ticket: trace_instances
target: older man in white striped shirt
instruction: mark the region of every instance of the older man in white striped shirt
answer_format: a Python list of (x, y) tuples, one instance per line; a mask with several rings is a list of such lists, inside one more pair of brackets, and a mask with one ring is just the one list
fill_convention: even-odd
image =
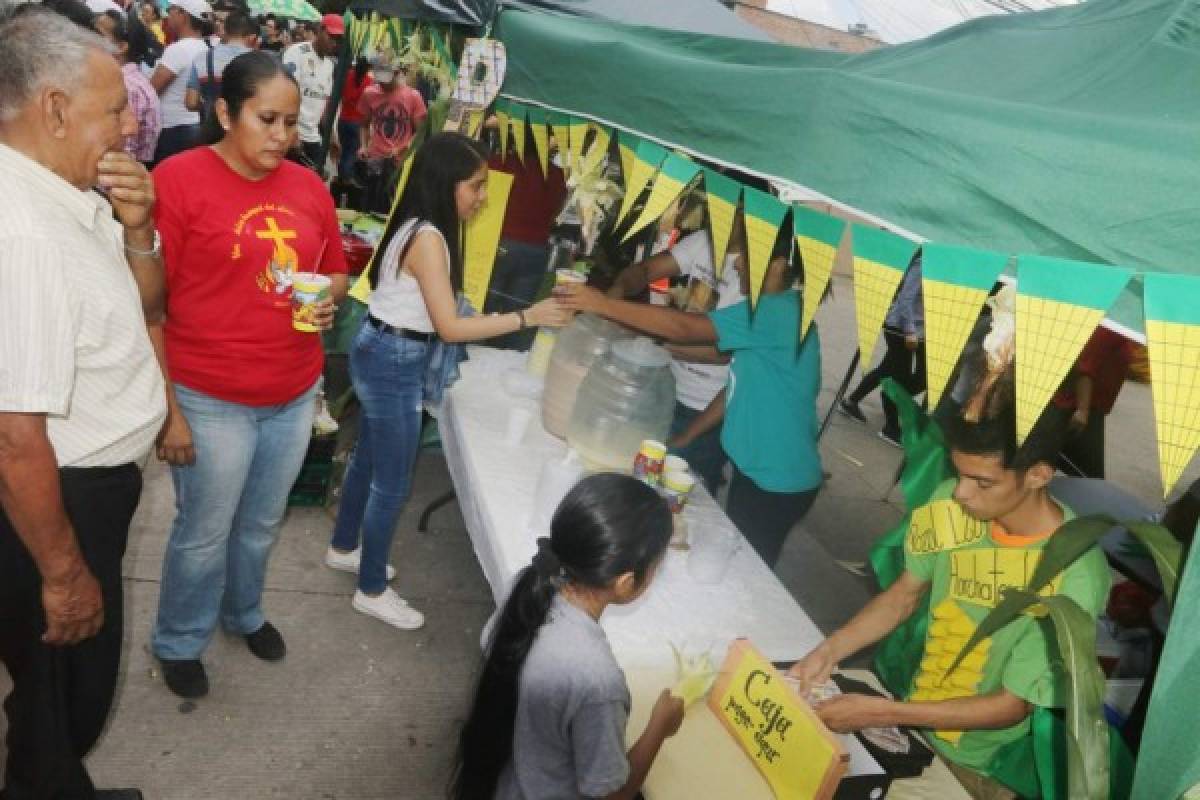
[(144, 326), (163, 313), (163, 280), (157, 235), (152, 222), (153, 188), (145, 169), (122, 152), (123, 137), (134, 130), (120, 69), (100, 38), (47, 11), (29, 7), (0, 22), (0, 338), (0, 656), (15, 686), (5, 704), (9, 731), (4, 798), (140, 798), (136, 789), (95, 790), (82, 761), (100, 734), (112, 702), (120, 658), (122, 622), (121, 566), (129, 525), (141, 491), (140, 461), (153, 445), (166, 413), (163, 378)]

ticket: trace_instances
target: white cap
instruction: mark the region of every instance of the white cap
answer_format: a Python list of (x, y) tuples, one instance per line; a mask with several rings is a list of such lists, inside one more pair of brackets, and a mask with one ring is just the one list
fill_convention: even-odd
[(94, 14), (102, 14), (109, 11), (114, 11), (118, 13), (124, 13), (124, 11), (117, 3), (112, 0), (86, 0), (86, 4), (89, 10)]
[(206, 0), (170, 0), (169, 5), (178, 7), (193, 17), (199, 19), (212, 12), (212, 8)]

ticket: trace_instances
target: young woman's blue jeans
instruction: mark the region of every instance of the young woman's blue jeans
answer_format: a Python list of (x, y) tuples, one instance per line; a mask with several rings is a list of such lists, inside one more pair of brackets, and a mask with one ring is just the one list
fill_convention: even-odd
[(362, 544), (358, 589), (373, 596), (386, 588), (386, 566), (398, 518), (410, 494), (416, 456), (419, 448), (423, 383), (431, 349), (429, 344), (378, 330), (365, 318), (349, 353), (350, 373), (356, 395), (362, 408), (356, 445), (345, 475), (332, 546), (341, 551), (352, 551)]
[(288, 403), (259, 407), (225, 401), (176, 384), (175, 393), (192, 433), (196, 457), (193, 465), (172, 468), (177, 513), (166, 550), (156, 625), (152, 637), (152, 651), (160, 658), (175, 660), (198, 659), (210, 641), (218, 620), (231, 634), (255, 633), (266, 622), (261, 606), (267, 560), (279, 530), (290, 491), (303, 463), (314, 421), (316, 384)]

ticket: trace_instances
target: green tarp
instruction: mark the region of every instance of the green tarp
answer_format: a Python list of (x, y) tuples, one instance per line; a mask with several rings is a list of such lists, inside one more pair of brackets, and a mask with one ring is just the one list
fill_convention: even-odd
[[(1200, 0), (1091, 0), (1078, 6), (1045, 12), (981, 18), (919, 42), (854, 56), (546, 13), (505, 9), (499, 16), (495, 34), (509, 47), (505, 95), (615, 124), (709, 159), (786, 181), (922, 238), (1015, 254), (1030, 253), (1170, 272), (1198, 272), (1200, 253)], [(1129, 328), (1141, 330), (1140, 280), (1134, 280), (1118, 301), (1110, 317)]]

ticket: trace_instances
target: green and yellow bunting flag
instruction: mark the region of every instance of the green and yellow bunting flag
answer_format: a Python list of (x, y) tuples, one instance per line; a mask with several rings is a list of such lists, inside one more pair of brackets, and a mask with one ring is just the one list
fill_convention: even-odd
[(750, 187), (745, 187), (743, 204), (746, 235), (751, 307), (756, 307), (781, 224), (790, 208), (772, 195)]
[(612, 136), (609, 130), (602, 126), (593, 124), (591, 128), (595, 131), (592, 144), (585, 155), (582, 170), (583, 174), (590, 173), (600, 165), (608, 151)]
[(623, 236), (624, 242), (651, 223), (659, 218), (699, 172), (701, 168), (689, 159), (676, 153), (669, 153), (663, 162), (653, 185), (646, 204), (637, 220)]
[(1160, 467), (1165, 497), (1169, 494), (1200, 447), (1200, 278), (1182, 275), (1147, 273), (1144, 279), (1144, 302), (1146, 333), (1157, 433)]
[(468, 112), (468, 116), (466, 133), (470, 138), (478, 139), (482, 131), (484, 120), (484, 109), (474, 109)]
[(566, 172), (569, 168), (570, 151), (569, 140), (570, 136), (569, 129), (569, 118), (565, 113), (551, 111), (547, 113), (547, 121), (553, 133), (555, 139), (561, 167)]
[(859, 343), (860, 367), (864, 373), (870, 369), (874, 350), (887, 313), (917, 246), (914, 242), (890, 232), (876, 228), (855, 224), (852, 228), (853, 262), (853, 282), (855, 294), (855, 309)]
[(502, 98), (498, 98), (495, 104), (495, 113), (497, 118), (500, 150), (501, 163), (506, 160), (510, 133), (510, 105), (508, 101)]
[(925, 324), (928, 407), (935, 410), (982, 309), (989, 293), (1008, 261), (1008, 255), (956, 246), (928, 244), (923, 248), (922, 267), (922, 287)]
[(526, 133), (526, 116), (527, 112), (525, 107), (515, 103), (509, 105), (510, 124), (512, 132), (512, 141), (514, 150), (517, 154), (519, 161), (524, 165), (525, 157)]
[(628, 187), (636, 158), (637, 150), (642, 140), (635, 135), (621, 130), (618, 139), (618, 149), (622, 170), (622, 180), (626, 187), (626, 195), (628, 195)]
[(740, 183), (708, 168), (704, 168), (703, 173), (714, 261), (715, 276), (719, 280), (723, 273), (729, 245), (742, 188)]
[(570, 117), (568, 126), (570, 139), (569, 154), (569, 162), (564, 154), (564, 164), (571, 170), (575, 170), (581, 167), (583, 159), (584, 146), (589, 125), (587, 120), (575, 117)]
[(1133, 275), (1128, 269), (1036, 256), (1020, 256), (1018, 262), (1015, 347), (1017, 443), (1023, 443), (1106, 312)]
[(549, 160), (549, 146), (547, 124), (547, 114), (542, 108), (530, 106), (526, 112), (528, 125), (534, 141), (538, 159), (544, 177), (548, 176)]
[(496, 170), (489, 170), (487, 185), (487, 202), (478, 214), (465, 224), (463, 259), (463, 291), (468, 301), (476, 312), (482, 313), (495, 262), (505, 213), (514, 178), (511, 174)]
[[(372, 270), (376, 268), (376, 261), (383, 257), (382, 248), (376, 248), (368, 264), (347, 294), (362, 303), (368, 303), (372, 289), (369, 280), (369, 276)], [(401, 168), (388, 218), (389, 223), (394, 214), (407, 183), (412, 167), (415, 154), (415, 150), (410, 150)]]
[(793, 205), (793, 223), (794, 233), (803, 268), (804, 284), (802, 303), (801, 339), (806, 335), (831, 279), (837, 254), (845, 229), (846, 223), (842, 220), (813, 210), (801, 205)]
[(667, 156), (667, 151), (659, 145), (647, 140), (640, 140), (630, 170), (625, 176), (625, 193), (620, 211), (616, 219), (617, 224), (626, 217), (638, 198), (654, 176), (659, 167)]

